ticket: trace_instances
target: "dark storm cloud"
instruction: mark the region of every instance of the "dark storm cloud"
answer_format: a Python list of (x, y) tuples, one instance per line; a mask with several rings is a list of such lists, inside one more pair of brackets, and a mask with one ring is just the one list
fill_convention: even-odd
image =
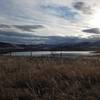
[(98, 28), (93, 28), (84, 30), (82, 31), (88, 33), (100, 34), (100, 29)]
[(85, 14), (92, 14), (92, 7), (84, 2), (80, 2), (82, 1), (73, 3), (73, 7), (77, 10), (81, 11)]
[(0, 30), (0, 36), (15, 37), (32, 37), (32, 34), (28, 34), (27, 32), (27, 34), (23, 33), (13, 32), (10, 31), (10, 32)]
[(10, 26), (9, 25), (1, 24), (0, 23), (0, 28), (10, 28)]
[(14, 27), (23, 31), (26, 31), (31, 32), (33, 30), (43, 28), (45, 27), (41, 25), (9, 25), (1, 24), (0, 27), (0, 29), (6, 29), (4, 28), (12, 29), (10, 28)]
[[(42, 41), (45, 39), (39, 36), (34, 35), (35, 30), (37, 29), (44, 28), (42, 25), (12, 25), (0, 24), (0, 41), (2, 42), (17, 43), (23, 43), (28, 44), (35, 43), (33, 44), (37, 43), (41, 43), (45, 41)], [(22, 31), (19, 31), (20, 30)]]
[(2, 42), (15, 43), (20, 43), (31, 44), (40, 43), (44, 43), (44, 41), (46, 38), (47, 37), (43, 37), (35, 35), (30, 33), (29, 35), (29, 33), (25, 33), (13, 32), (1, 31), (0, 29), (0, 41)]
[(36, 29), (43, 28), (43, 26), (41, 25), (22, 25), (24, 26), (18, 25), (14, 25), (15, 27), (23, 31), (33, 31), (31, 30)]

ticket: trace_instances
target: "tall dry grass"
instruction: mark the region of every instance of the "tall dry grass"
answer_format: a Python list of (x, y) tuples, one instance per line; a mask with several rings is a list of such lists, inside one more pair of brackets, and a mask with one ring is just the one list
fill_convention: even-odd
[(0, 58), (0, 100), (100, 100), (100, 58), (98, 57), (86, 57), (72, 58), (74, 59), (68, 58), (46, 58), (22, 57), (9, 57), (3, 56), (1, 57)]

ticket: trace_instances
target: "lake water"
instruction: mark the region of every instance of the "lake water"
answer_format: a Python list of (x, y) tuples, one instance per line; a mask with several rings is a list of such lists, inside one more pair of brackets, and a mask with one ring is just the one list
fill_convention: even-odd
[(64, 57), (73, 56), (85, 56), (92, 55), (93, 51), (31, 51), (33, 52), (29, 51), (31, 52), (27, 51), (29, 52), (14, 52), (6, 54), (6, 55), (17, 56), (37, 56), (35, 57), (42, 56), (55, 57), (60, 57), (60, 56)]

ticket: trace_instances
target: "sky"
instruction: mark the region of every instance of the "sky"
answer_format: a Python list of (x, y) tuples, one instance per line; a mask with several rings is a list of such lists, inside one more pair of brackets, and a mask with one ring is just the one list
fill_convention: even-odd
[(1, 0), (0, 3), (0, 41), (7, 42), (11, 42), (16, 43), (14, 42), (23, 43), (31, 43), (33, 40), (33, 43), (44, 43), (44, 41), (46, 42), (50, 40), (52, 41), (51, 37), (56, 37), (56, 39), (60, 37), (61, 37), (61, 40), (60, 40), (62, 43), (62, 37), (64, 40), (66, 39), (75, 37), (77, 40), (77, 38), (82, 39), (88, 39), (92, 37), (97, 38), (99, 38), (100, 36), (100, 0)]

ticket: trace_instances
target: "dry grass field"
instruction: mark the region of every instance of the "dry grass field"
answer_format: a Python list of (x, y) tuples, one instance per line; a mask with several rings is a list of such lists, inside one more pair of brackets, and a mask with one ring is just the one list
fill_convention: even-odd
[(80, 57), (75, 59), (67, 58), (44, 58), (24, 57), (13, 57), (1, 56), (0, 59), (0, 100), (100, 100), (100, 58), (98, 57)]

